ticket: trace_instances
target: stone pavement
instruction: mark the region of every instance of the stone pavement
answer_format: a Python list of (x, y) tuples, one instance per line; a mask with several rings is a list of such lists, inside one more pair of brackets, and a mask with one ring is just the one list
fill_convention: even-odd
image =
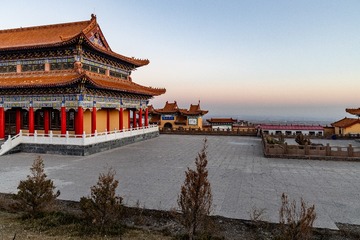
[[(263, 157), (260, 138), (245, 137), (208, 136), (208, 159), (209, 177), (213, 194), (213, 214), (234, 218), (249, 219), (249, 215), (253, 207), (266, 209), (265, 219), (269, 221), (278, 222), (278, 211), (281, 202), (280, 197), (283, 192), (287, 193), (290, 198), (299, 201), (301, 197), (310, 204), (315, 204), (317, 215), (315, 226), (336, 229), (335, 222), (360, 224), (360, 162), (344, 162), (286, 159), (268, 159)], [(177, 196), (185, 177), (184, 172), (188, 166), (193, 168), (195, 157), (201, 149), (204, 136), (174, 135), (160, 135), (160, 137), (84, 157), (55, 155), (41, 155), (45, 163), (45, 171), (61, 192), (60, 199), (79, 200), (81, 196), (89, 195), (91, 186), (95, 185), (100, 172), (106, 172), (110, 166), (116, 170), (119, 181), (119, 194), (124, 197), (125, 205), (134, 206), (138, 200), (141, 207), (167, 210), (177, 206)], [(0, 192), (15, 193), (18, 183), (30, 173), (29, 168), (37, 155), (28, 153), (19, 153), (0, 157)]]

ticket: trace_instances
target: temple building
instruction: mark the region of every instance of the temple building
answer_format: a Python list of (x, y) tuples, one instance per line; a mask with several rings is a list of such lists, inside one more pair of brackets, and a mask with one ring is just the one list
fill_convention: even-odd
[(202, 110), (200, 106), (200, 102), (196, 105), (191, 104), (189, 109), (180, 109), (178, 106), (176, 101), (170, 103), (167, 101), (164, 107), (160, 109), (154, 109), (152, 105), (148, 107), (149, 114), (149, 118), (150, 118), (149, 122), (153, 124), (157, 124), (161, 129), (202, 129), (203, 120), (203, 116), (209, 112), (206, 110)]
[(138, 68), (149, 64), (149, 60), (124, 56), (112, 51), (97, 22), (96, 16), (92, 15), (90, 20), (77, 22), (2, 30), (0, 30), (0, 140), (9, 135), (15, 135), (21, 132), (31, 134), (37, 133), (50, 134), (73, 134), (77, 135), (90, 134), (148, 126), (148, 103), (151, 98), (165, 93), (165, 89), (161, 89), (143, 86), (132, 81), (131, 73)]
[(209, 123), (212, 130), (227, 130), (232, 131), (234, 126), (237, 122), (237, 119), (229, 118), (213, 118), (205, 120)]
[(331, 124), (334, 128), (334, 133), (337, 135), (360, 134), (360, 119), (359, 121), (360, 113), (360, 108), (348, 108), (347, 107), (346, 112), (351, 114), (357, 116), (357, 118), (348, 118), (346, 117), (342, 119)]

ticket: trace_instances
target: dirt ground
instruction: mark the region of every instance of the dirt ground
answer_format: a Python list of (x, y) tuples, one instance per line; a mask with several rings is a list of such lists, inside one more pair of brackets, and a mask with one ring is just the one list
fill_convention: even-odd
[[(70, 222), (61, 224), (51, 223), (52, 219), (47, 220), (35, 224), (30, 221), (21, 220), (21, 213), (15, 213), (10, 211), (9, 205), (12, 201), (11, 195), (7, 194), (0, 194), (0, 239), (67, 239), (127, 239), (131, 240), (136, 239), (157, 239), (161, 240), (176, 239), (183, 239), (184, 233), (183, 228), (176, 219), (176, 214), (165, 211), (152, 210), (140, 208), (129, 208), (125, 207), (123, 223), (125, 230), (121, 236), (80, 235), (76, 225)], [(231, 219), (218, 216), (211, 216), (205, 228), (205, 233), (200, 239), (226, 239), (233, 240), (244, 239), (248, 240), (269, 239), (276, 239), (279, 234), (279, 225), (277, 224), (259, 221), (253, 221), (237, 219)], [(360, 226), (344, 224), (337, 224), (339, 231), (324, 229), (313, 229), (313, 235), (312, 239), (330, 239), (328, 240), (360, 239)], [(80, 212), (78, 202), (58, 200), (57, 203), (57, 211), (75, 216), (79, 216)]]

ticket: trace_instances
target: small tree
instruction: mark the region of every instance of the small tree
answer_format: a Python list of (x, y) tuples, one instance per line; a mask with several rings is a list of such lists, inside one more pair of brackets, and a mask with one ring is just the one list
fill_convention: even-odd
[(17, 188), (19, 192), (13, 198), (18, 201), (14, 205), (15, 208), (25, 211), (29, 212), (32, 217), (34, 217), (45, 209), (49, 207), (53, 204), (55, 199), (60, 195), (60, 191), (54, 192), (55, 187), (52, 180), (48, 179), (46, 174), (44, 172), (44, 164), (42, 159), (39, 155), (34, 161), (31, 168), (30, 168), (32, 175), (28, 175), (26, 180), (20, 182)]
[(289, 202), (288, 197), (284, 192), (281, 197), (282, 203), (281, 207), (279, 211), (279, 221), (281, 225), (282, 234), (279, 239), (305, 240), (310, 239), (312, 231), (312, 227), (314, 222), (316, 218), (315, 205), (308, 207), (301, 197), (301, 205), (300, 209), (297, 208), (296, 201)]
[(121, 213), (122, 201), (122, 197), (116, 196), (116, 189), (118, 185), (118, 180), (114, 179), (116, 172), (110, 168), (106, 174), (102, 173), (99, 176), (97, 184), (91, 187), (91, 197), (81, 197), (80, 202), (81, 209), (85, 215), (86, 219), (94, 225), (99, 227), (100, 231), (104, 232), (108, 226), (110, 228), (120, 219)]
[(186, 229), (189, 239), (192, 240), (194, 236), (199, 225), (203, 224), (206, 217), (210, 214), (210, 210), (212, 202), (212, 196), (210, 183), (208, 180), (207, 159), (207, 155), (206, 151), (207, 147), (207, 139), (204, 139), (203, 147), (201, 151), (198, 155), (195, 160), (196, 170), (188, 169), (185, 173), (186, 177), (184, 183), (181, 187), (181, 192), (179, 196), (177, 201), (181, 211), (180, 221)]

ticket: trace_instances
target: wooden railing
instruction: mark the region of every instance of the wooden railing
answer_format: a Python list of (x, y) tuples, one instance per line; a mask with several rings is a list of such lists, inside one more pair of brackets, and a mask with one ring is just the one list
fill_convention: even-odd
[(82, 135), (70, 134), (68, 132), (65, 134), (55, 134), (51, 131), (47, 134), (39, 134), (36, 130), (34, 134), (27, 133), (23, 133), (20, 129), (20, 133), (12, 137), (10, 135), (8, 138), (1, 146), (0, 152), (0, 156), (4, 154), (17, 146), (22, 143), (43, 144), (66, 145), (73, 145), (84, 146), (114, 140), (148, 133), (160, 131), (159, 130), (157, 125), (150, 125), (152, 126), (138, 128), (126, 129), (122, 130), (106, 131), (98, 133), (97, 134), (96, 130), (94, 134), (85, 134), (85, 131)]

